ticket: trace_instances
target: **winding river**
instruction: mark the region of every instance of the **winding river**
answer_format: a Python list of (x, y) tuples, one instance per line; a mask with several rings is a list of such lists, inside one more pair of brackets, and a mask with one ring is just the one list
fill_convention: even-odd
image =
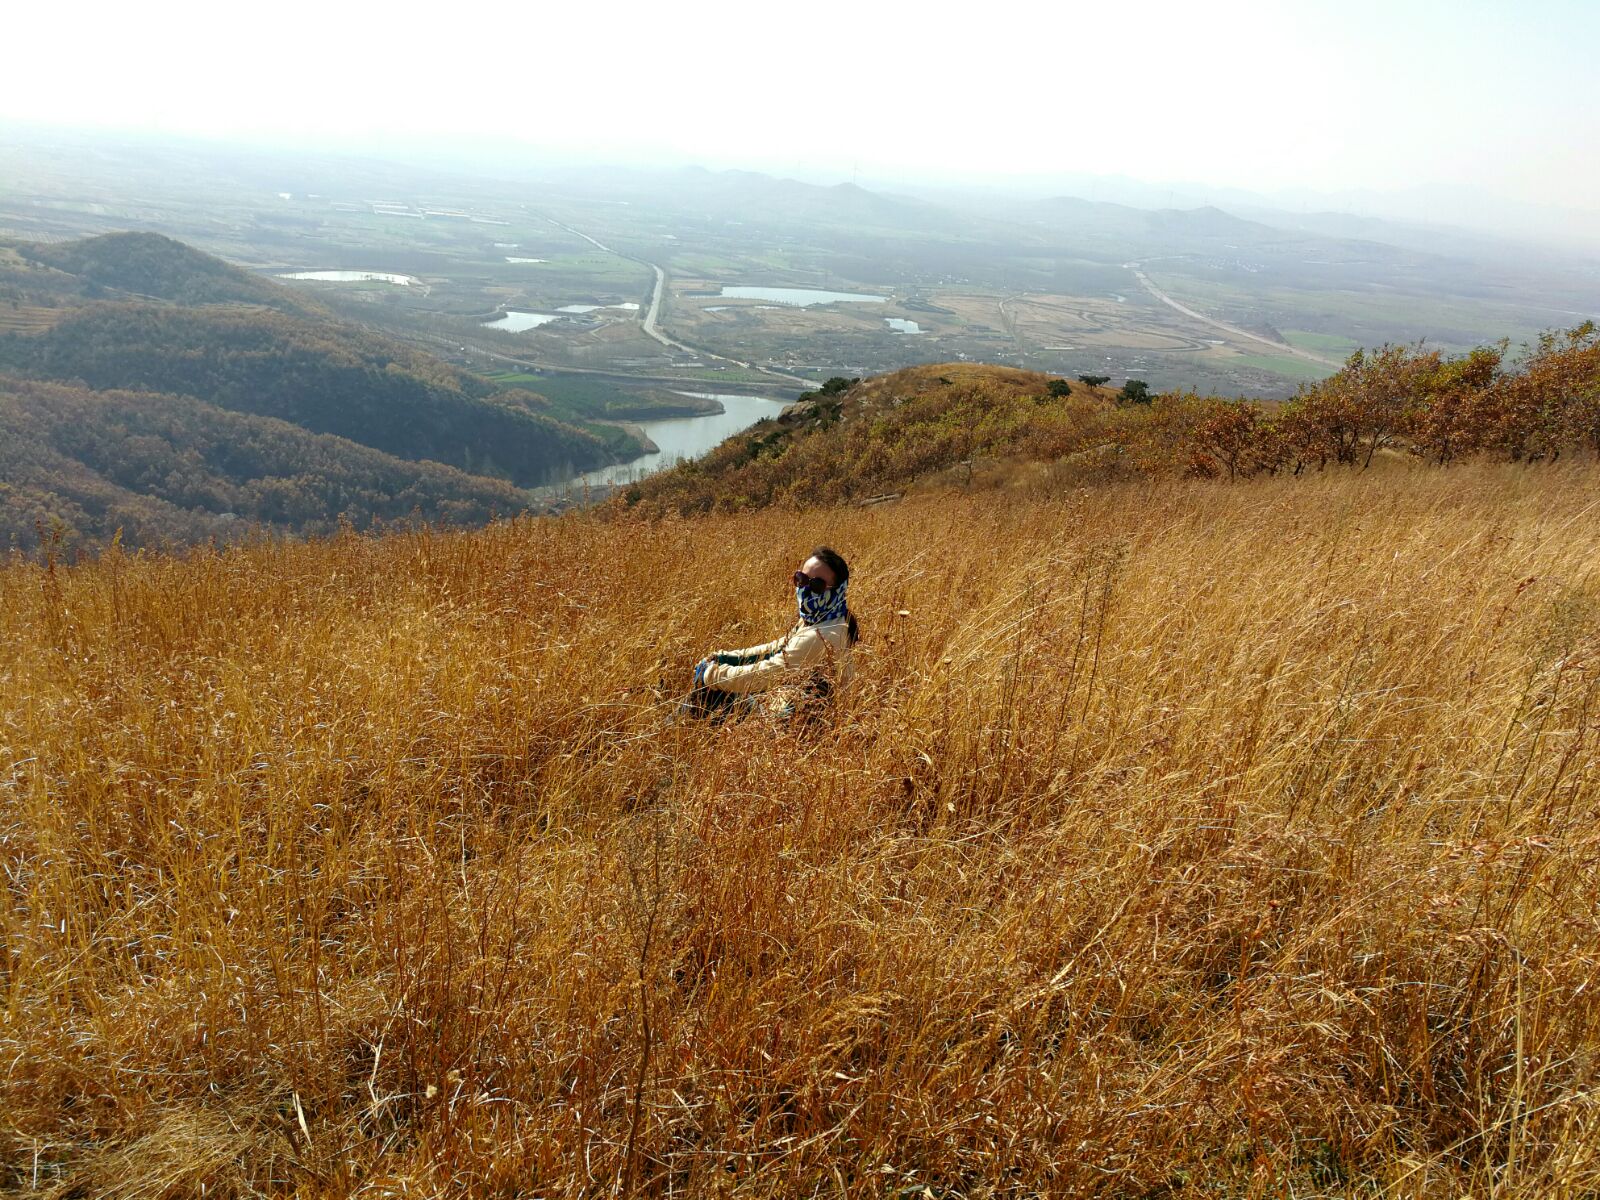
[(683, 392), (679, 394), (720, 401), (724, 409), (723, 413), (640, 421), (635, 423), (660, 449), (655, 453), (648, 453), (628, 462), (591, 470), (554, 487), (563, 491), (578, 491), (585, 487), (598, 487), (629, 483), (688, 459), (700, 456), (727, 438), (743, 431), (764, 418), (775, 417), (792, 401), (737, 394)]

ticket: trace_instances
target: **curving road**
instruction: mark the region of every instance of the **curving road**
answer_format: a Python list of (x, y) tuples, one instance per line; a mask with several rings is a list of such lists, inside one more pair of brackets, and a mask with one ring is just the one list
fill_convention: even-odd
[[(414, 332), (407, 337), (439, 346), (443, 351), (466, 350), (482, 357), (511, 365), (554, 374), (579, 374), (622, 382), (666, 385), (675, 388), (737, 388), (770, 391), (781, 387), (785, 393), (791, 390), (789, 377), (784, 377), (783, 382), (761, 380), (724, 383), (715, 379), (669, 375), (645, 374), (619, 369), (582, 367), (556, 362), (549, 362), (494, 350), (476, 341), (468, 340), (463, 347), (463, 339), (458, 335), (450, 337)], [(816, 386), (808, 381), (807, 388)]]
[(658, 322), (667, 276), (663, 268), (656, 264), (615, 250), (586, 233), (547, 216), (551, 224), (584, 240), (603, 252), (650, 268), (655, 273), (655, 282), (649, 307), (641, 316), (642, 332), (663, 346), (701, 357), (713, 359), (804, 386), (807, 390), (816, 386), (812, 380), (719, 354), (678, 341), (661, 331)]
[(1206, 325), (1229, 334), (1261, 343), (1280, 353), (1286, 353), (1331, 368), (1340, 368), (1344, 363), (1331, 360), (1285, 342), (1280, 342), (1219, 321), (1203, 314), (1181, 303), (1156, 287), (1146, 274), (1142, 271), (1140, 262), (1123, 263), (1124, 268), (1131, 270), (1140, 284), (1158, 300), (1179, 312)]

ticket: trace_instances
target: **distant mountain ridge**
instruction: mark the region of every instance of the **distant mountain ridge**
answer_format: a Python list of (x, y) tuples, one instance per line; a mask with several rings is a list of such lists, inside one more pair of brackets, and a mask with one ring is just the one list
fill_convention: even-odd
[(1030, 222), (1091, 246), (1099, 242), (1140, 242), (1147, 248), (1142, 255), (1216, 253), (1232, 250), (1307, 253), (1334, 260), (1364, 261), (1378, 259), (1397, 264), (1416, 263), (1439, 255), (1376, 240), (1303, 229), (1291, 229), (1240, 216), (1217, 207), (1147, 209), (1071, 196), (1060, 196), (1034, 202), (1021, 211)]
[[(689, 167), (664, 175), (669, 184), (714, 213), (778, 219), (787, 216), (855, 222), (858, 232), (878, 228), (956, 233), (977, 240), (1019, 226), (1067, 236), (1061, 249), (1084, 249), (1112, 239), (1155, 239), (1146, 250), (1197, 251), (1220, 239), (1233, 238), (1252, 246), (1292, 243), (1364, 243), (1369, 253), (1393, 253), (1407, 259), (1416, 248), (1373, 237), (1295, 227), (1210, 204), (1187, 207), (1137, 205), (1067, 194), (995, 207), (987, 213), (975, 206), (965, 207), (918, 195), (864, 187), (852, 182), (820, 184), (746, 170), (711, 171), (701, 167)], [(642, 185), (644, 173), (617, 172), (618, 186), (628, 193)]]

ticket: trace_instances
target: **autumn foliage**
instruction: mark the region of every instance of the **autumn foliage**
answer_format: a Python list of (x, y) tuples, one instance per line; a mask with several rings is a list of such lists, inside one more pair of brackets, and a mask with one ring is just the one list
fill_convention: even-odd
[(932, 485), (971, 485), (976, 478), (1007, 478), (1006, 465), (1039, 464), (1088, 484), (1132, 476), (1181, 474), (1229, 480), (1263, 474), (1304, 474), (1339, 468), (1366, 470), (1385, 458), (1444, 465), (1470, 458), (1549, 463), (1575, 455), (1600, 457), (1600, 333), (1592, 322), (1563, 333), (1550, 333), (1512, 357), (1502, 344), (1455, 356), (1420, 346), (1386, 346), (1352, 355), (1342, 369), (1281, 404), (1168, 392), (1147, 403), (1125, 403), (1118, 392), (1085, 384), (1063, 388), (1048, 376), (1007, 368), (952, 364), (916, 368), (865, 381), (835, 399), (819, 419), (789, 430), (767, 422), (696, 461), (644, 480), (628, 492), (625, 503), (643, 513), (731, 511), (777, 503), (802, 506), (845, 502)]
[(1186, 421), (1166, 416), (1182, 430), (1176, 440), (1168, 433), (1167, 450), (1179, 458), (1185, 437), (1192, 442), (1188, 464), (1196, 473), (1236, 475), (1340, 466), (1368, 469), (1381, 451), (1399, 451), (1439, 465), (1475, 456), (1522, 462), (1552, 462), (1572, 453), (1600, 457), (1600, 328), (1590, 322), (1563, 333), (1547, 333), (1509, 364), (1503, 344), (1455, 356), (1417, 346), (1388, 346), (1355, 353), (1338, 372), (1277, 407), (1184, 396), (1168, 398), (1168, 404), (1189, 410)]

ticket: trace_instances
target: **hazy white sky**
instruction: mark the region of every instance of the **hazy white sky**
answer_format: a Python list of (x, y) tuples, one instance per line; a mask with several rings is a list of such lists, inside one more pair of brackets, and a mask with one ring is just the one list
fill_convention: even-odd
[(864, 175), (1089, 172), (1257, 189), (1400, 189), (1428, 183), (1472, 183), (1516, 200), (1600, 210), (1600, 101), (1592, 63), (1600, 40), (1600, 0), (1227, 0), (1127, 3), (884, 3), (867, 0), (504, 3), (475, 5), (288, 0), (252, 5), (181, 0), (17, 4), (7, 15), (0, 118), (251, 138), (392, 140), (469, 133), (616, 159), (631, 157), (806, 171), (861, 169)]

